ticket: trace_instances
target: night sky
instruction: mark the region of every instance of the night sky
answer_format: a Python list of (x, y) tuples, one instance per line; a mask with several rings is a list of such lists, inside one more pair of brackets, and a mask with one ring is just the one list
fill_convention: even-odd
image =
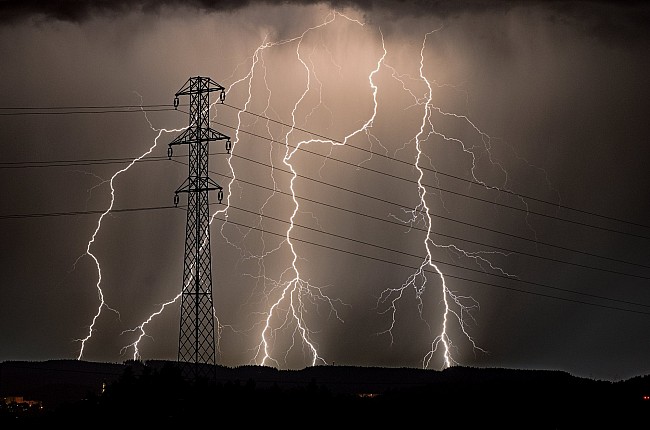
[[(191, 76), (208, 76), (227, 89), (226, 101), (211, 108), (212, 127), (233, 140), (231, 157), (220, 141), (211, 145), (210, 175), (226, 192), (221, 206), (211, 194), (211, 238), (214, 307), (219, 329), (217, 363), (228, 366), (260, 364), (293, 369), (318, 364), (444, 369), (445, 339), (452, 365), (562, 370), (588, 378), (618, 380), (650, 373), (650, 183), (647, 115), (650, 111), (648, 7), (644, 2), (423, 1), (239, 2), (213, 0), (189, 2), (0, 1), (0, 142), (1, 207), (0, 360), (80, 359), (115, 363), (134, 358), (140, 326), (182, 291), (186, 195), (174, 209), (174, 192), (187, 176), (187, 148), (177, 146), (170, 161), (166, 147), (188, 124), (187, 97), (181, 97), (179, 110), (173, 110), (174, 95)], [(179, 299), (150, 320), (137, 347), (140, 360), (178, 358)]]

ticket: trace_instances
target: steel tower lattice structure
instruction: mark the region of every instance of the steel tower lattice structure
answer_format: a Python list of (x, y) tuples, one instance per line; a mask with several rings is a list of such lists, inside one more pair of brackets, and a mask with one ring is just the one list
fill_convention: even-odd
[(210, 92), (220, 91), (219, 99), (222, 104), (225, 99), (225, 88), (207, 77), (191, 77), (175, 95), (174, 102), (175, 109), (179, 107), (179, 96), (189, 96), (189, 126), (168, 145), (168, 155), (171, 160), (174, 145), (189, 145), (189, 176), (175, 192), (174, 203), (178, 205), (180, 193), (187, 193), (187, 212), (181, 310), (180, 319), (178, 360), (185, 377), (196, 379), (200, 377), (210, 378), (214, 377), (215, 367), (215, 341), (210, 236), (209, 191), (218, 191), (218, 199), (220, 204), (223, 197), (222, 187), (208, 177), (209, 144), (214, 141), (225, 140), (227, 153), (232, 148), (231, 138), (209, 127)]

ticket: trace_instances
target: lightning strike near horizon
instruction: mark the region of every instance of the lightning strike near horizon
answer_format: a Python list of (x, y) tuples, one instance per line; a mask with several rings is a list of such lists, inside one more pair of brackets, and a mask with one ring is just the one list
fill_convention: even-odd
[[(506, 276), (513, 276), (491, 262), (485, 255), (507, 255), (497, 251), (466, 251), (453, 244), (441, 244), (436, 242), (432, 235), (433, 220), (427, 197), (427, 188), (431, 186), (424, 183), (423, 158), (428, 158), (430, 166), (435, 168), (430, 157), (425, 154), (423, 146), (433, 135), (443, 140), (459, 144), (463, 152), (470, 155), (472, 160), (471, 173), (472, 178), (487, 189), (501, 189), (478, 179), (475, 173), (476, 165), (476, 155), (473, 151), (473, 147), (468, 148), (461, 139), (446, 136), (435, 127), (433, 117), (434, 113), (445, 116), (451, 116), (466, 121), (480, 137), (491, 164), (497, 166), (507, 178), (507, 173), (501, 164), (493, 160), (489, 145), (490, 137), (479, 129), (467, 116), (449, 113), (432, 104), (433, 98), (432, 81), (427, 78), (424, 69), (426, 40), (430, 35), (440, 30), (440, 28), (424, 34), (420, 54), (419, 78), (426, 86), (425, 96), (418, 97), (410, 90), (397, 70), (391, 67), (392, 77), (400, 82), (404, 91), (408, 92), (414, 100), (413, 106), (419, 106), (423, 108), (419, 131), (413, 139), (416, 152), (414, 167), (417, 171), (417, 186), (419, 201), (414, 209), (404, 209), (405, 213), (410, 214), (410, 218), (405, 220), (393, 215), (390, 216), (410, 225), (422, 223), (426, 226), (426, 234), (423, 242), (426, 255), (419, 267), (400, 287), (385, 289), (378, 298), (377, 304), (389, 304), (383, 312), (392, 315), (389, 327), (379, 334), (389, 334), (393, 344), (393, 330), (396, 324), (397, 302), (401, 300), (407, 288), (413, 287), (420, 317), (431, 330), (431, 324), (424, 319), (423, 310), (425, 305), (423, 297), (428, 281), (427, 272), (432, 272), (439, 279), (441, 303), (443, 308), (439, 333), (431, 343), (431, 347), (422, 360), (422, 368), (428, 368), (436, 352), (441, 349), (442, 369), (458, 364), (451, 352), (455, 345), (450, 332), (452, 318), (456, 321), (461, 334), (471, 345), (474, 350), (485, 351), (479, 347), (468, 331), (467, 318), (474, 320), (471, 312), (479, 307), (478, 301), (469, 296), (463, 296), (450, 289), (444, 273), (433, 260), (432, 248), (451, 250), (455, 254), (472, 260), (484, 270), (485, 266)], [(444, 209), (444, 201), (440, 193), (439, 198)]]
[[(284, 135), (285, 152), (281, 162), (289, 169), (291, 176), (289, 186), (293, 207), (284, 239), (278, 244), (268, 249), (262, 234), (262, 251), (256, 253), (248, 252), (231, 240), (224, 231), (227, 221), (222, 225), (221, 232), (226, 242), (240, 250), (243, 259), (255, 259), (258, 263), (258, 274), (246, 274), (258, 280), (264, 296), (269, 304), (267, 309), (261, 312), (264, 317), (259, 323), (262, 327), (259, 341), (252, 362), (263, 365), (281, 365), (276, 343), (281, 331), (288, 331), (290, 340), (284, 352), (285, 359), (294, 347), (301, 345), (308, 364), (327, 363), (318, 350), (317, 344), (313, 337), (314, 332), (306, 318), (308, 304), (316, 306), (318, 301), (326, 303), (331, 313), (341, 322), (335, 303), (343, 303), (326, 295), (321, 287), (314, 285), (304, 278), (299, 267), (300, 256), (292, 240), (295, 219), (301, 211), (294, 187), (298, 172), (292, 158), (301, 147), (310, 144), (343, 145), (355, 135), (369, 129), (376, 114), (377, 106), (376, 94), (377, 88), (372, 80), (386, 54), (386, 49), (368, 79), (373, 90), (374, 109), (372, 117), (360, 128), (351, 133), (341, 142), (324, 139), (301, 140), (291, 145), (298, 122), (298, 110), (303, 107), (305, 99), (312, 91), (317, 93), (318, 102), (313, 106), (304, 108), (308, 111), (304, 118), (305, 122), (322, 106), (327, 110), (322, 97), (322, 84), (318, 79), (312, 57), (315, 48), (305, 57), (302, 44), (307, 35), (332, 23), (339, 17), (361, 26), (365, 24), (334, 10), (319, 24), (305, 30), (299, 36), (270, 43), (266, 37), (250, 58), (251, 65), (246, 75), (229, 86), (229, 91), (239, 84), (247, 83), (247, 96), (243, 109), (238, 109), (237, 137), (242, 123), (241, 114), (246, 112), (253, 98), (252, 84), (255, 77), (260, 74), (266, 96), (263, 117), (267, 117), (266, 132), (275, 141), (272, 131), (269, 127), (272, 91), (266, 79), (266, 67), (263, 53), (271, 48), (296, 43), (295, 56), (305, 73), (305, 86), (291, 110), (291, 124)], [(286, 246), (289, 250), (291, 262), (276, 280), (267, 275), (264, 259), (270, 255), (278, 252)], [(258, 225), (261, 229), (265, 209), (279, 190), (281, 181), (275, 177), (275, 168), (273, 162), (273, 144), (269, 145), (269, 155), (273, 192), (266, 198), (259, 211)], [(224, 213), (229, 208), (230, 187), (226, 198), (227, 204), (225, 209), (216, 213)], [(236, 180), (234, 170), (230, 164), (231, 178), (230, 185)], [(307, 212), (318, 225), (318, 220), (314, 214)]]
[[(335, 12), (324, 23), (306, 30), (298, 37), (272, 43), (265, 40), (257, 49), (252, 57), (252, 65), (247, 75), (235, 83), (248, 82), (248, 96), (244, 108), (238, 111), (238, 132), (241, 125), (241, 113), (247, 111), (252, 96), (251, 84), (258, 64), (266, 72), (262, 53), (268, 48), (297, 41), (296, 56), (306, 72), (306, 83), (305, 88), (293, 106), (290, 126), (284, 137), (285, 155), (282, 160), (292, 174), (289, 185), (293, 208), (289, 221), (289, 227), (282, 242), (274, 248), (256, 255), (250, 254), (245, 258), (256, 258), (259, 262), (259, 275), (250, 275), (272, 286), (271, 291), (266, 291), (267, 298), (272, 291), (280, 291), (279, 299), (270, 302), (256, 354), (255, 362), (264, 365), (268, 363), (279, 364), (272, 351), (278, 332), (293, 323), (293, 335), (301, 342), (311, 358), (311, 365), (327, 362), (320, 356), (311, 336), (312, 331), (303, 318), (304, 305), (303, 298), (321, 290), (303, 279), (299, 267), (300, 258), (292, 240), (296, 217), (301, 211), (294, 187), (298, 174), (298, 167), (291, 158), (303, 147), (310, 144), (329, 145), (329, 154), (325, 155), (321, 171), (335, 146), (344, 145), (357, 134), (364, 133), (371, 145), (377, 142), (386, 153), (388, 149), (372, 134), (371, 129), (378, 110), (377, 86), (373, 79), (383, 65), (393, 70), (393, 77), (399, 80), (394, 69), (384, 63), (387, 53), (380, 30), (383, 54), (368, 77), (369, 86), (372, 90), (373, 100), (373, 113), (361, 127), (349, 134), (341, 141), (322, 139), (299, 140), (291, 146), (290, 142), (298, 126), (297, 112), (310, 90), (318, 92), (318, 104), (310, 108), (304, 120), (313, 114), (322, 102), (322, 85), (317, 76), (311, 54), (306, 59), (301, 52), (302, 41), (309, 32), (329, 24), (338, 15), (362, 25), (360, 21), (352, 20)], [(419, 132), (414, 139), (418, 153), (414, 166), (419, 171), (418, 190), (421, 202), (411, 211), (412, 219), (404, 222), (415, 223), (422, 219), (427, 227), (427, 234), (424, 243), (427, 256), (417, 272), (410, 277), (400, 289), (387, 289), (379, 300), (383, 302), (391, 300), (392, 322), (386, 333), (392, 334), (396, 316), (395, 301), (399, 299), (407, 287), (411, 286), (415, 288), (421, 314), (424, 302), (422, 298), (427, 280), (425, 272), (432, 269), (440, 277), (445, 308), (441, 333), (434, 341), (430, 352), (423, 359), (426, 368), (439, 343), (443, 344), (445, 366), (455, 364), (450, 352), (452, 345), (447, 326), (452, 314), (458, 321), (462, 332), (477, 350), (481, 350), (466, 330), (466, 319), (471, 316), (470, 311), (479, 305), (472, 298), (459, 295), (448, 288), (443, 273), (433, 261), (431, 247), (445, 248), (472, 260), (480, 266), (511, 276), (483, 256), (489, 254), (505, 254), (494, 251), (466, 251), (453, 244), (437, 244), (432, 237), (432, 219), (426, 197), (426, 186), (423, 182), (424, 172), (421, 167), (422, 158), (426, 156), (421, 147), (431, 135), (443, 136), (434, 128), (431, 118), (433, 111), (445, 112), (431, 105), (432, 97), (431, 83), (424, 74), (424, 53), (426, 35), (421, 50), (420, 80), (428, 86), (427, 97), (417, 99), (402, 81), (403, 87), (415, 98), (415, 105), (425, 107)], [(280, 281), (268, 278), (264, 273), (264, 258), (287, 244), (292, 256), (291, 266), (281, 273)], [(261, 117), (265, 117), (270, 106), (271, 91), (264, 75), (264, 86), (267, 94), (266, 107)], [(260, 210), (259, 227), (264, 213), (264, 208), (275, 194), (275, 190), (267, 199)], [(467, 120), (482, 137), (486, 136), (465, 116), (456, 115)], [(225, 237), (222, 225), (222, 234), (227, 241), (245, 254), (244, 250)], [(278, 185), (272, 169), (273, 189), (278, 191)], [(318, 296), (331, 304), (331, 298), (324, 296)], [(472, 149), (466, 149), (463, 144), (464, 151), (474, 156)], [(269, 120), (267, 116), (267, 133), (274, 138), (268, 126)], [(280, 321), (277, 326), (273, 326), (273, 317)], [(372, 159), (372, 149), (368, 158), (358, 165)], [(281, 281), (286, 274), (290, 280)], [(475, 164), (471, 166), (473, 177)], [(296, 346), (293, 341), (289, 348)], [(313, 86), (312, 79), (317, 82)]]
[[(311, 338), (311, 330), (307, 325), (303, 316), (304, 305), (303, 298), (313, 299), (315, 293), (317, 299), (324, 300), (328, 303), (338, 319), (340, 319), (331, 299), (318, 288), (303, 279), (297, 264), (299, 257), (291, 238), (296, 216), (300, 209), (294, 187), (298, 174), (294, 165), (291, 160), (294, 155), (303, 145), (316, 144), (325, 144), (330, 145), (330, 151), (333, 146), (346, 144), (348, 140), (371, 127), (377, 111), (376, 87), (372, 79), (379, 69), (386, 55), (386, 51), (382, 42), (383, 54), (377, 62), (377, 67), (369, 74), (369, 82), (373, 92), (373, 114), (362, 127), (346, 135), (342, 142), (318, 139), (301, 140), (292, 147), (288, 144), (297, 125), (296, 112), (311, 88), (311, 75), (317, 80), (315, 72), (307, 63), (300, 53), (300, 49), (303, 38), (310, 31), (321, 26), (307, 29), (302, 35), (296, 47), (296, 55), (306, 72), (306, 86), (304, 91), (296, 102), (291, 113), (291, 128), (286, 134), (284, 139), (286, 150), (283, 162), (292, 172), (290, 187), (294, 207), (290, 219), (290, 225), (286, 233), (286, 242), (289, 246), (292, 256), (291, 268), (286, 273), (293, 273), (293, 277), (282, 290), (281, 297), (271, 306), (262, 335), (262, 344), (264, 352), (262, 364), (269, 360), (276, 361), (271, 358), (269, 349), (270, 339), (272, 335), (271, 322), (272, 315), (280, 308), (282, 301), (287, 301), (288, 305), (283, 324), (287, 324), (290, 316), (296, 323), (295, 333), (299, 334), (300, 339), (308, 348), (312, 357), (311, 366), (320, 362), (327, 364), (326, 360), (319, 355), (315, 342)], [(332, 22), (339, 15), (362, 26), (365, 24), (334, 11), (331, 20), (325, 22), (322, 26)], [(313, 113), (316, 108), (314, 106), (309, 115)], [(319, 103), (323, 98), (319, 96)]]
[(88, 328), (88, 333), (85, 338), (77, 339), (81, 344), (80, 350), (77, 359), (80, 360), (82, 359), (86, 343), (91, 339), (95, 325), (101, 314), (103, 307), (118, 314), (119, 317), (119, 312), (108, 305), (105, 300), (103, 291), (101, 287), (102, 277), (101, 267), (98, 258), (91, 252), (91, 248), (94, 243), (101, 228), (103, 219), (111, 212), (115, 202), (115, 191), (114, 182), (116, 178), (127, 171), (140, 160), (152, 153), (163, 130), (160, 130), (158, 135), (149, 149), (134, 159), (125, 167), (117, 171), (108, 181), (111, 191), (111, 200), (107, 209), (103, 212), (99, 218), (95, 229), (87, 245), (85, 254), (92, 258), (96, 266), (98, 278), (95, 286), (97, 291), (100, 302), (91, 323)]
[[(121, 355), (129, 348), (133, 348), (133, 359), (137, 361), (140, 357), (139, 345), (143, 338), (148, 337), (145, 331), (145, 326), (149, 324), (153, 319), (161, 314), (166, 307), (176, 302), (180, 298), (182, 293), (179, 293), (176, 297), (160, 305), (160, 308), (147, 317), (144, 322), (134, 328), (125, 330), (121, 334), (132, 332), (139, 332), (137, 339), (131, 343), (121, 348), (120, 355)], [(146, 111), (143, 111), (146, 120), (151, 130), (158, 133), (155, 138), (153, 144), (148, 151), (132, 162), (131, 165), (136, 161), (141, 159), (152, 152), (157, 146), (159, 138), (165, 133), (179, 132), (185, 130), (187, 127), (175, 129), (168, 129), (164, 128), (156, 129), (148, 118)]]
[(150, 337), (146, 334), (145, 330), (145, 326), (149, 324), (152, 320), (163, 312), (166, 307), (174, 303), (181, 297), (182, 293), (180, 293), (171, 300), (160, 305), (160, 308), (149, 316), (144, 322), (135, 328), (125, 330), (120, 334), (124, 334), (130, 332), (139, 332), (138, 338), (132, 343), (123, 347), (120, 352), (120, 356), (129, 348), (133, 348), (133, 360), (138, 360), (140, 357), (140, 352), (138, 347), (143, 338)]

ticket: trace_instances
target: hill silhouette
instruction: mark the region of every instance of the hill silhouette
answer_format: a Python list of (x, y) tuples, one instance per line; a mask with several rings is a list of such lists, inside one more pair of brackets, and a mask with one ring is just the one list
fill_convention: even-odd
[(118, 425), (127, 423), (172, 424), (236, 422), (247, 426), (274, 423), (278, 425), (380, 425), (414, 423), (455, 423), (465, 428), (469, 425), (492, 424), (513, 428), (584, 428), (588, 423), (619, 428), (650, 417), (650, 376), (642, 376), (619, 382), (600, 381), (576, 377), (561, 371), (452, 367), (441, 371), (424, 369), (341, 366), (316, 366), (298, 370), (282, 370), (261, 366), (243, 366), (239, 367), (205, 366), (214, 377), (185, 378), (177, 361), (128, 361), (124, 363), (97, 363), (72, 360), (52, 360), (43, 362), (9, 361), (0, 364), (0, 395), (5, 401), (0, 404), (0, 423), (59, 423), (63, 425), (79, 422)]

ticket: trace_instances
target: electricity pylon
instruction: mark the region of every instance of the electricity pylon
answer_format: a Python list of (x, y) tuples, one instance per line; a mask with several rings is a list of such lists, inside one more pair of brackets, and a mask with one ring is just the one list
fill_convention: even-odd
[(219, 203), (223, 198), (223, 188), (208, 177), (209, 144), (214, 141), (226, 140), (226, 149), (229, 153), (232, 145), (229, 137), (209, 127), (210, 93), (218, 90), (221, 103), (225, 100), (225, 88), (205, 76), (190, 77), (182, 88), (175, 94), (174, 103), (176, 109), (179, 105), (179, 96), (189, 96), (189, 126), (168, 145), (168, 155), (171, 160), (174, 145), (189, 145), (189, 176), (175, 192), (174, 203), (178, 205), (180, 193), (187, 193), (187, 212), (181, 310), (180, 319), (178, 360), (185, 377), (196, 379), (200, 377), (213, 378), (215, 374), (215, 340), (210, 239), (209, 191), (217, 191)]

